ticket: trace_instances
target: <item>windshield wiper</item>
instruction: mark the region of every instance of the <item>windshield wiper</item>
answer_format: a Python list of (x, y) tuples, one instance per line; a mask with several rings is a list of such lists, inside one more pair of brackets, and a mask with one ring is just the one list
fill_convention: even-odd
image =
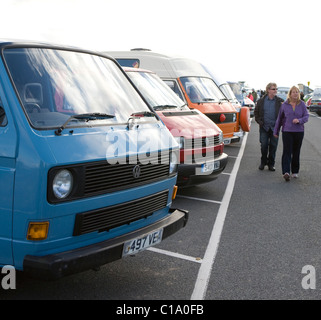
[(130, 121), (134, 121), (135, 119), (139, 119), (143, 117), (153, 117), (157, 118), (157, 116), (154, 112), (148, 111), (144, 111), (140, 112), (136, 112), (131, 114), (127, 121), (127, 126), (128, 130), (130, 128), (135, 124), (133, 122), (131, 127), (130, 126)]
[(75, 119), (78, 120), (90, 121), (95, 120), (100, 120), (114, 118), (115, 116), (115, 115), (103, 113), (85, 113), (83, 114), (79, 114), (70, 116), (64, 124), (55, 131), (56, 136), (57, 135), (61, 135), (61, 132), (65, 129), (67, 125), (70, 121)]
[(176, 105), (158, 105), (152, 108), (155, 110), (170, 109), (176, 109), (179, 107)]
[(204, 102), (210, 101), (214, 101), (217, 99), (211, 98), (204, 98), (203, 97), (202, 102), (206, 101)]

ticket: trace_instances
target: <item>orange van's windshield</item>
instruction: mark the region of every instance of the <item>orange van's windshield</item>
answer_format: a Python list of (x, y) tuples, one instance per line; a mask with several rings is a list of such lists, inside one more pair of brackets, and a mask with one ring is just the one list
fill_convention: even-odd
[(219, 102), (226, 99), (220, 90), (217, 86), (212, 79), (207, 78), (203, 77), (181, 77), (180, 79), (188, 96), (192, 103), (200, 103)]

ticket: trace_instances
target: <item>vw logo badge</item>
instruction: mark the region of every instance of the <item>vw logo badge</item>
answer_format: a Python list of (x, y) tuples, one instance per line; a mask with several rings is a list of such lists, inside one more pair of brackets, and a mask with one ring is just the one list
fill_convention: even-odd
[(141, 173), (141, 169), (139, 165), (136, 165), (133, 169), (133, 176), (135, 179), (139, 178)]

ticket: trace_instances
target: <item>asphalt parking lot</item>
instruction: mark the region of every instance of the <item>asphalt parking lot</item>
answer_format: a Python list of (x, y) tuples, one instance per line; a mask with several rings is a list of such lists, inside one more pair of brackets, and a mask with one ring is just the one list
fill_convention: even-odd
[(229, 156), (229, 162), (224, 172), (217, 180), (195, 187), (180, 190), (172, 206), (189, 210), (189, 220), (187, 226), (158, 245), (136, 255), (105, 265), (98, 271), (89, 271), (64, 278), (54, 282), (47, 282), (31, 279), (19, 274), (16, 290), (0, 290), (0, 299), (51, 299), (136, 300), (211, 300), (300, 299), (304, 300), (321, 299), (321, 292), (317, 281), (315, 290), (303, 288), (302, 284), (305, 274), (301, 272), (305, 266), (313, 266), (316, 271), (316, 281), (321, 269), (321, 228), (319, 202), (321, 165), (319, 161), (321, 153), (318, 134), (321, 119), (313, 115), (310, 119), (302, 149), (300, 178), (289, 183), (285, 183), (281, 175), (280, 161), (282, 150), (281, 140), (277, 154), (276, 172), (258, 170), (259, 158), (258, 125), (252, 121), (251, 132), (239, 143), (225, 147), (225, 151)]

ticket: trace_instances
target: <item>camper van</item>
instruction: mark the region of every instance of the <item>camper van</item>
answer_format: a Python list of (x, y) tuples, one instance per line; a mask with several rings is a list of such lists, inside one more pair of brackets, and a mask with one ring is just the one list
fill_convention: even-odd
[(185, 101), (190, 109), (197, 109), (203, 113), (208, 117), (222, 130), (225, 144), (229, 144), (234, 142), (238, 142), (243, 134), (240, 130), (240, 126), (238, 122), (237, 110), (230, 103), (200, 63), (190, 59), (170, 56), (153, 52), (148, 50), (136, 49), (129, 51), (121, 51), (107, 52), (112, 56), (123, 66), (130, 67), (138, 67), (154, 71), (181, 99)]
[[(250, 99), (247, 96), (248, 92), (246, 90), (242, 85), (242, 84), (238, 82), (228, 81), (228, 83), (233, 93), (238, 100), (241, 105), (248, 108), (250, 112), (250, 116), (254, 116), (255, 103)], [(250, 89), (251, 91), (253, 90), (251, 89)]]
[(177, 187), (185, 187), (212, 181), (217, 178), (226, 166), (228, 158), (227, 154), (223, 152), (224, 148), (222, 131), (206, 116), (196, 109), (190, 110), (182, 100), (153, 72), (143, 69), (123, 67), (126, 73), (143, 96), (168, 128), (180, 147), (180, 157), (178, 163), (178, 170)]
[(132, 255), (158, 243), (185, 226), (188, 218), (188, 211), (170, 208), (176, 192), (178, 145), (164, 124), (144, 100), (115, 60), (103, 54), (69, 47), (46, 44), (0, 41), (1, 54), (0, 67), (0, 266), (9, 265), (32, 276), (48, 279), (55, 279), (102, 265)]
[[(250, 116), (251, 118), (251, 112), (254, 112), (254, 109), (250, 108), (242, 103), (242, 105), (240, 102), (236, 97), (232, 89), (226, 80), (221, 77), (216, 73), (215, 73), (210, 69), (204, 65), (203, 64), (204, 69), (209, 73), (213, 80), (223, 93), (231, 104), (235, 107), (238, 112), (238, 122), (240, 127), (243, 132), (249, 132), (251, 123)], [(254, 107), (254, 103), (251, 101), (253, 105)]]

